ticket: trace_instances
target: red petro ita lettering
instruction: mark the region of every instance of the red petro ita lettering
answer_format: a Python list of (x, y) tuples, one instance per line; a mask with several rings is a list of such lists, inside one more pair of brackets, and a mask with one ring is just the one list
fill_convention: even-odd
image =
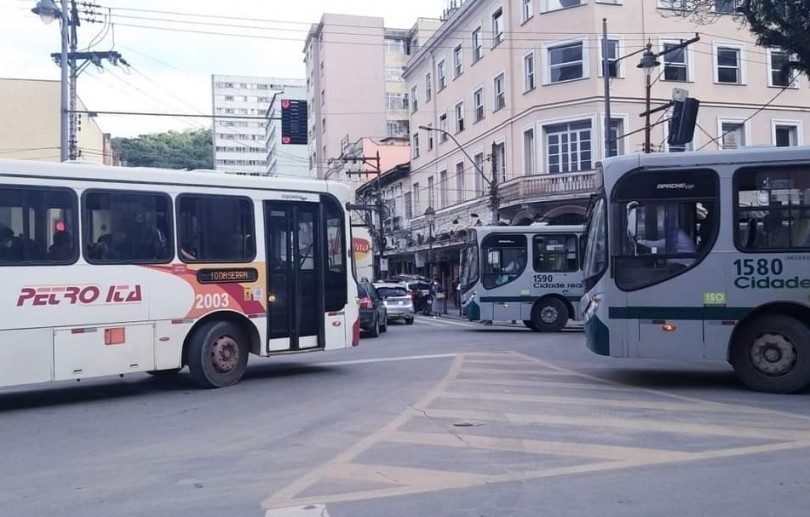
[(24, 287), (20, 291), (17, 302), (17, 307), (26, 306), (84, 305), (94, 305), (121, 304), (138, 303), (142, 301), (141, 285), (113, 285), (104, 289), (95, 285), (85, 285), (83, 286)]

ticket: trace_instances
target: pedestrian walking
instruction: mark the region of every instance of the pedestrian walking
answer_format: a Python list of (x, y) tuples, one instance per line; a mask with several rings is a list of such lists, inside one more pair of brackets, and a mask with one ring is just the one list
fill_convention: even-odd
[(431, 291), (432, 305), (431, 310), (433, 317), (440, 317), (443, 311), (446, 298), (446, 293), (444, 288), (439, 281), (438, 277), (434, 277), (433, 283), (431, 285)]

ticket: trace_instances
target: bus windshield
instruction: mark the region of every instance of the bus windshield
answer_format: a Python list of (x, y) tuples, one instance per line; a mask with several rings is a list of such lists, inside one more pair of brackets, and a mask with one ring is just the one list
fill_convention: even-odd
[(586, 241), (582, 267), (584, 276), (587, 284), (589, 279), (594, 279), (602, 274), (607, 269), (607, 232), (606, 203), (604, 197), (600, 197), (594, 204), (591, 210), (585, 237)]
[(477, 244), (470, 244), (461, 250), (461, 267), (459, 280), (462, 291), (468, 290), (479, 280), (479, 256)]

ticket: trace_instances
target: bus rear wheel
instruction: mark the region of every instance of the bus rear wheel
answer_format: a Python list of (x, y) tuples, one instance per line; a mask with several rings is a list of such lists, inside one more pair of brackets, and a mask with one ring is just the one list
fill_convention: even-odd
[(241, 378), (246, 370), (249, 351), (247, 340), (242, 330), (235, 324), (225, 321), (213, 321), (204, 324), (194, 333), (189, 344), (187, 361), (191, 375), (197, 384), (205, 388), (219, 388), (236, 384)]
[(531, 316), (532, 330), (543, 332), (559, 332), (566, 324), (569, 317), (569, 312), (565, 304), (559, 299), (553, 297), (549, 297), (537, 301), (534, 305)]
[(757, 391), (773, 393), (792, 393), (803, 389), (810, 385), (810, 329), (800, 321), (792, 317), (778, 314), (769, 314), (758, 317), (737, 331), (731, 354), (731, 362), (737, 375), (744, 384)]

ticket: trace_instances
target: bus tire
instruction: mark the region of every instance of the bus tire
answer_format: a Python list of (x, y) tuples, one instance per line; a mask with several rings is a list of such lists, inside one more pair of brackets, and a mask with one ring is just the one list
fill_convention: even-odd
[(567, 323), (569, 316), (569, 312), (567, 306), (559, 299), (552, 297), (548, 297), (537, 301), (532, 310), (532, 317), (531, 321), (534, 327), (532, 330), (543, 332), (559, 332)]
[(780, 314), (765, 314), (754, 319), (737, 330), (730, 356), (735, 372), (742, 382), (753, 390), (771, 393), (794, 393), (810, 385), (810, 329), (796, 318)]
[(531, 330), (536, 331), (538, 330), (535, 326), (532, 320), (523, 320), (524, 325)]
[(414, 317), (409, 317), (411, 318), (405, 318), (405, 320), (404, 320), (406, 325), (413, 325), (414, 323)]
[(375, 338), (379, 337), (380, 333), (380, 327), (379, 316), (375, 316), (375, 318), (374, 323), (372, 327), (369, 331), (370, 336)]
[(179, 373), (183, 368), (172, 368), (174, 369), (155, 370), (146, 372), (147, 374), (156, 378), (165, 378), (173, 376)]
[(387, 315), (383, 320), (380, 327), (380, 332), (383, 333), (387, 332), (388, 328), (388, 324)]
[(226, 321), (212, 321), (204, 324), (195, 331), (190, 340), (187, 361), (191, 375), (195, 382), (203, 388), (218, 388), (230, 386), (237, 383), (241, 378), (246, 370), (249, 351), (248, 341), (242, 329), (233, 323)]

